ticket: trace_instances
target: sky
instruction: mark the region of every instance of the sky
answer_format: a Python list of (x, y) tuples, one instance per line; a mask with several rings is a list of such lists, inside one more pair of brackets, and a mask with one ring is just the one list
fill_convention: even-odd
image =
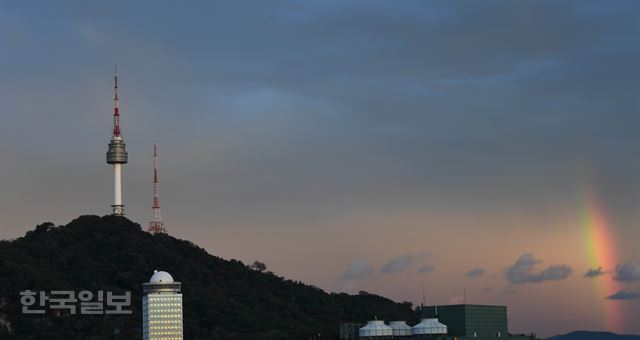
[(0, 239), (15, 239), (45, 220), (64, 225), (81, 214), (109, 215), (112, 198), (112, 169), (104, 160), (111, 133), (114, 64), (118, 64), (123, 135), (129, 152), (129, 163), (123, 167), (123, 195), (128, 217), (145, 227), (151, 216), (152, 144), (158, 143), (161, 210), (170, 235), (197, 243), (212, 254), (249, 263), (259, 259), (276, 274), (318, 286), (326, 291), (356, 293), (362, 290), (419, 305), (424, 287), (426, 304), (472, 303), (508, 305), (510, 330), (548, 336), (578, 329), (601, 330), (640, 334), (640, 226), (640, 134), (640, 4), (635, 1), (274, 1), (33, 2), (0, 1)]

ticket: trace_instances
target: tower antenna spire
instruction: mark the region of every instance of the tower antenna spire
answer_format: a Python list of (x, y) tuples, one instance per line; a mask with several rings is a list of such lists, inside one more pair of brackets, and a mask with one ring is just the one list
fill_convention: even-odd
[(114, 115), (113, 113), (114, 118), (113, 135), (115, 137), (119, 137), (120, 135), (120, 119), (119, 106), (118, 83), (118, 79), (117, 64), (115, 64), (114, 79)]
[(152, 205), (153, 213), (153, 219), (149, 223), (147, 231), (151, 233), (166, 233), (166, 229), (161, 216), (159, 200), (158, 187), (159, 182), (158, 177), (157, 154), (157, 146), (158, 145), (154, 144), (153, 149), (153, 162), (154, 166), (153, 173), (153, 201)]
[(107, 163), (113, 165), (114, 173), (114, 203), (112, 206), (113, 210), (112, 214), (118, 216), (124, 216), (124, 204), (122, 203), (121, 178), (122, 165), (128, 163), (128, 154), (125, 148), (126, 145), (121, 135), (120, 124), (119, 99), (118, 88), (118, 79), (117, 66), (116, 64), (114, 74), (114, 101), (113, 124), (113, 134), (108, 146), (108, 150), (106, 155)]

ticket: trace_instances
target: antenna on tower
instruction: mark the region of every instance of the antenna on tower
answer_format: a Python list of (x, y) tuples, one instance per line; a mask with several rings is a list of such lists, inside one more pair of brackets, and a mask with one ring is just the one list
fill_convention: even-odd
[(153, 201), (152, 205), (153, 213), (153, 219), (149, 223), (147, 231), (151, 233), (166, 233), (166, 229), (161, 216), (159, 200), (158, 187), (159, 180), (158, 179), (157, 152), (157, 146), (158, 145), (154, 144), (153, 151), (153, 161), (154, 165), (153, 176)]
[(115, 65), (114, 76), (114, 119), (113, 136), (116, 137), (120, 137), (120, 121), (119, 104), (118, 85), (118, 81), (117, 64)]

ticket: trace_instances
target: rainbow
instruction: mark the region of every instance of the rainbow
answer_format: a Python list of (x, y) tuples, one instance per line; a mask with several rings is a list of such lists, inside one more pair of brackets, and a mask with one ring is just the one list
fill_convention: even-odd
[[(600, 267), (609, 273), (615, 269), (618, 259), (613, 232), (591, 183), (587, 183), (584, 204), (583, 224), (585, 231), (588, 256), (588, 262), (589, 268), (596, 268)], [(609, 274), (593, 279), (593, 284), (596, 286), (598, 298), (601, 299), (603, 318), (606, 328), (611, 331), (620, 332), (624, 330), (624, 313), (618, 301), (604, 300), (605, 296), (612, 295), (620, 289), (619, 285)]]

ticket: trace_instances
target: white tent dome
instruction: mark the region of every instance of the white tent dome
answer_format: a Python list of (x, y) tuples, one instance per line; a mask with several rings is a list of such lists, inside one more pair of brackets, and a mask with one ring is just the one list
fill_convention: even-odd
[(168, 273), (164, 271), (160, 271), (154, 270), (154, 273), (150, 279), (149, 283), (173, 283), (174, 281), (173, 277)]
[(420, 323), (412, 327), (412, 331), (413, 335), (436, 334), (447, 334), (447, 326), (439, 322), (437, 318), (428, 318), (426, 319), (422, 319)]
[(407, 325), (405, 321), (391, 321), (388, 325), (392, 328), (393, 336), (408, 336), (412, 335), (412, 328), (408, 325)]
[(393, 332), (392, 328), (384, 324), (384, 321), (380, 320), (367, 321), (367, 325), (359, 329), (359, 337), (367, 337), (388, 336), (392, 336)]

